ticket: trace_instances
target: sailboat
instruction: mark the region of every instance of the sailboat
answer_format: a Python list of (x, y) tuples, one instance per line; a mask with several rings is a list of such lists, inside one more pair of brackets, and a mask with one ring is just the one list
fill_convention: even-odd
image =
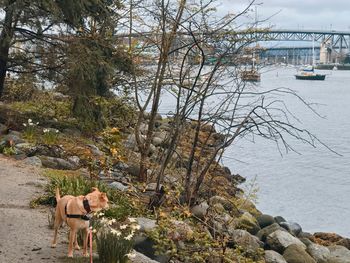
[[(240, 76), (243, 81), (250, 82), (260, 82), (261, 78), (261, 74), (258, 72), (256, 64), (256, 59), (257, 61), (256, 55), (256, 51), (258, 48), (257, 42), (255, 46), (252, 49), (251, 68), (243, 70), (240, 74)], [(254, 25), (256, 31), (257, 25), (257, 5), (255, 5), (255, 18)]]
[(296, 79), (301, 80), (325, 80), (326, 75), (324, 74), (317, 74), (314, 72), (315, 64), (315, 57), (314, 42), (314, 38), (313, 36), (312, 49), (312, 66), (308, 66), (300, 68), (298, 73), (295, 75)]

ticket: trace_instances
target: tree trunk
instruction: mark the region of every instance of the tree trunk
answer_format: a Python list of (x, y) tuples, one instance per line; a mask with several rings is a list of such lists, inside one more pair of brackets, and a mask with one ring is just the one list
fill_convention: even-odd
[(14, 27), (13, 22), (14, 12), (13, 7), (14, 6), (10, 5), (5, 8), (6, 12), (2, 31), (0, 35), (0, 100), (2, 96), (4, 91), (4, 87), (7, 70), (7, 66), (10, 46), (12, 40), (14, 35)]

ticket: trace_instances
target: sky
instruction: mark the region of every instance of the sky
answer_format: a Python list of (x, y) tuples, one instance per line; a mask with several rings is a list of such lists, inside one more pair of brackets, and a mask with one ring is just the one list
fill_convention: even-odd
[[(266, 26), (271, 26), (276, 29), (306, 29), (350, 31), (350, 0), (256, 0), (257, 8), (258, 20), (264, 20), (269, 19), (265, 23)], [(218, 12), (221, 14), (227, 14), (228, 12), (232, 12), (236, 13), (244, 9), (250, 1), (248, 0), (218, 0)], [(252, 20), (254, 17), (254, 7), (250, 12)]]

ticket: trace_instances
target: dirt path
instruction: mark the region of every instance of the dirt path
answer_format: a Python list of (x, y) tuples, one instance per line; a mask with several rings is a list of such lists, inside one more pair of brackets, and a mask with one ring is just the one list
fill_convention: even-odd
[(29, 206), (30, 201), (36, 196), (43, 192), (43, 186), (45, 183), (45, 179), (39, 175), (39, 170), (31, 166), (25, 165), (21, 162), (8, 159), (0, 155), (0, 263), (35, 262), (60, 262), (59, 258), (65, 257), (67, 250), (66, 238), (61, 234), (56, 250), (49, 247), (53, 232), (48, 227), (48, 208), (31, 209)]

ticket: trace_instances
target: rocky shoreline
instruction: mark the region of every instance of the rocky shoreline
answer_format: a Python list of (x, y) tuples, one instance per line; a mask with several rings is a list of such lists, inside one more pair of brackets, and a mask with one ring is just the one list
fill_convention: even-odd
[[(189, 218), (181, 221), (173, 220), (169, 223), (173, 230), (168, 236), (179, 250), (189, 242), (189, 236), (193, 237), (194, 229), (199, 227), (204, 232), (213, 239), (218, 235), (228, 236), (227, 250), (239, 248), (252, 259), (256, 258), (256, 262), (279, 263), (350, 263), (350, 239), (331, 233), (306, 233), (298, 223), (289, 221), (280, 216), (272, 216), (260, 212), (250, 200), (244, 197), (244, 193), (238, 186), (245, 180), (241, 176), (232, 174), (228, 168), (217, 165), (212, 171), (216, 187), (207, 197), (191, 207), (190, 215), (195, 221)], [(22, 132), (9, 129), (4, 122), (0, 124), (0, 147), (4, 154), (4, 149), (10, 149), (12, 157), (25, 163), (39, 167), (63, 170), (77, 170), (86, 175), (90, 172), (86, 169), (86, 162), (80, 153), (87, 151), (95, 158), (106, 157), (105, 145), (102, 138), (96, 138), (96, 143), (88, 143), (76, 144), (73, 150), (65, 145), (36, 143), (25, 141)], [(97, 174), (98, 178), (106, 182), (110, 187), (122, 192), (137, 191), (144, 197), (149, 197), (155, 194), (155, 181), (150, 180), (142, 191), (133, 183), (139, 172), (139, 165), (129, 160), (136, 160), (139, 156), (135, 136), (131, 133), (125, 135), (122, 142), (127, 151), (128, 161), (119, 161), (110, 166), (108, 170), (100, 169)], [(153, 246), (155, 241), (150, 238), (150, 233), (159, 226), (159, 219), (138, 216), (137, 220), (141, 227), (141, 231), (135, 240), (135, 249), (139, 254), (135, 262), (169, 262), (169, 254), (157, 255)], [(171, 121), (157, 117), (155, 136), (152, 141), (150, 156), (150, 160), (157, 163), (157, 157), (167, 146)], [(186, 145), (183, 141), (180, 147), (180, 155), (174, 160), (174, 171), (165, 175), (164, 183), (172, 187), (184, 178), (184, 169), (187, 164)], [(211, 132), (208, 142), (208, 150), (223, 138), (217, 133), (212, 131), (212, 127), (202, 127), (202, 133)], [(81, 136), (80, 131), (72, 129), (66, 129), (61, 132), (68, 136)], [(140, 128), (141, 140), (147, 131), (147, 123), (143, 123)], [(188, 135), (196, 124), (188, 123)], [(220, 194), (216, 188), (224, 189), (225, 195)], [(213, 257), (209, 262), (221, 262)], [(149, 173), (150, 179), (153, 172), (150, 168)], [(190, 262), (177, 260), (173, 262)], [(7, 118), (2, 115), (2, 120)]]

